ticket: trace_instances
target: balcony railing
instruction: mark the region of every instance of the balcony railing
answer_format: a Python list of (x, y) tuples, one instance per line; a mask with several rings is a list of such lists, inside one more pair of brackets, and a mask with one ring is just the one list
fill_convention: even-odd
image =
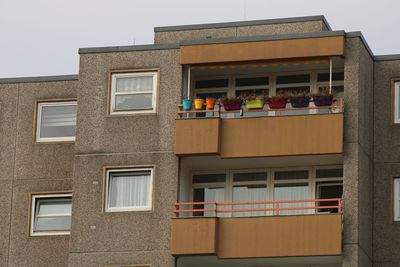
[[(332, 198), (328, 199), (321, 199), (299, 200), (285, 200), (273, 201), (251, 202), (181, 202), (175, 203), (174, 213), (176, 217), (181, 217), (180, 214), (208, 213), (207, 217), (218, 217), (219, 214), (238, 213), (270, 212), (274, 215), (282, 215), (282, 211), (309, 211), (317, 213), (325, 212), (342, 214), (343, 208), (343, 200), (340, 198)], [(270, 208), (243, 208), (235, 209), (231, 207), (238, 206), (238, 205), (242, 206), (253, 205), (268, 205), (273, 206)], [(323, 205), (320, 203), (327, 203), (329, 202), (333, 202), (337, 205)], [(186, 206), (191, 206), (192, 208), (181, 209)], [(203, 206), (203, 208), (194, 208), (197, 206)], [(251, 217), (255, 215), (250, 214), (249, 216), (243, 216), (246, 217)], [(289, 205), (294, 205), (291, 207), (286, 207)], [(229, 209), (225, 209), (225, 207), (230, 207)], [(204, 206), (212, 206), (206, 208)], [(189, 218), (190, 216), (184, 216)]]
[[(246, 109), (244, 103), (239, 110), (230, 110), (228, 111), (223, 108), (223, 104), (219, 102), (216, 102), (214, 109), (206, 109), (206, 103), (204, 103), (202, 109), (195, 109), (193, 104), (190, 110), (183, 110), (183, 105), (181, 104), (178, 105), (178, 109), (176, 113), (182, 118), (195, 118), (189, 115), (203, 114), (207, 114), (207, 117), (219, 117), (221, 118), (228, 114), (239, 114), (240, 117), (246, 117), (247, 114), (253, 114), (257, 113), (261, 115), (258, 116), (270, 116), (293, 115), (299, 115), (298, 111), (307, 111), (311, 114), (332, 113), (344, 113), (344, 103), (343, 98), (334, 99), (334, 100), (332, 105), (324, 106), (319, 106), (311, 105), (307, 107), (291, 107), (288, 105), (290, 107), (281, 108), (270, 108), (268, 104), (266, 104), (260, 109)], [(309, 103), (313, 103), (312, 98)], [(301, 115), (305, 115), (302, 112)]]

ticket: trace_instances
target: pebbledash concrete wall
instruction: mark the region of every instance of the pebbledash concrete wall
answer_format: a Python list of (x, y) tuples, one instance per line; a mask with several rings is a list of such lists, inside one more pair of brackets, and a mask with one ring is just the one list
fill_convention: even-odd
[(34, 119), (36, 100), (76, 98), (78, 81), (76, 76), (67, 76), (56, 79), (52, 78), (46, 79), (28, 78), (7, 80), (3, 79), (0, 83), (0, 214), (0, 266), (64, 266), (68, 263), (69, 236), (29, 237), (29, 194), (35, 192), (72, 191), (74, 143), (64, 143), (42, 144), (34, 142)]
[(242, 37), (249, 36), (264, 35), (288, 34), (318, 32), (331, 30), (329, 25), (323, 16), (312, 16), (308, 17), (302, 17), (283, 19), (279, 19), (252, 21), (208, 24), (190, 25), (176, 26), (156, 27), (155, 30), (154, 44), (169, 43), (178, 43), (184, 40), (193, 40), (215, 38)]
[(396, 56), (391, 59), (386, 57), (378, 57), (375, 63), (374, 106), (374, 151), (374, 214), (373, 218), (374, 236), (374, 266), (383, 267), (392, 267), (400, 265), (400, 222), (394, 221), (393, 200), (393, 179), (400, 176), (400, 125), (393, 123), (393, 85), (394, 81), (400, 81), (400, 57)]

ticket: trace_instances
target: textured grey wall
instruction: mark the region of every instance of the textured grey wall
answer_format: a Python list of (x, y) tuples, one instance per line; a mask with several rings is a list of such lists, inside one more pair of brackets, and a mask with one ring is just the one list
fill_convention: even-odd
[(0, 202), (0, 266), (7, 266), (7, 261), (9, 266), (67, 266), (68, 256), (69, 236), (29, 237), (29, 193), (38, 192), (72, 190), (72, 183), (74, 144), (43, 144), (35, 143), (33, 138), (34, 128), (34, 115), (36, 100), (68, 98), (76, 98), (77, 81), (59, 81), (55, 82), (43, 82), (4, 84), (0, 84), (0, 167), (1, 171)]
[(393, 222), (393, 177), (400, 175), (400, 125), (393, 124), (392, 119), (392, 89), (392, 80), (400, 77), (400, 60), (394, 61), (377, 61), (375, 64), (375, 79), (374, 94), (375, 98), (374, 105), (374, 142), (375, 146), (374, 153), (374, 222), (374, 258), (378, 266), (387, 267), (400, 265), (400, 259), (400, 222)]
[(172, 31), (164, 32), (155, 32), (155, 38), (154, 43), (178, 43), (183, 40), (191, 40), (213, 38), (240, 37), (244, 36), (261, 35), (286, 34), (314, 32), (326, 31), (326, 27), (322, 20), (318, 21), (313, 21), (277, 24), (246, 26), (208, 29)]

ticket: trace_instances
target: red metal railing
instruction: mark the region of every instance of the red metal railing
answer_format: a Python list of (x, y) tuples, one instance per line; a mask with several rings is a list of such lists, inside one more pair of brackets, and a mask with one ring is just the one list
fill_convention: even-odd
[[(254, 109), (248, 110), (243, 108), (239, 110), (230, 111), (226, 111), (222, 108), (223, 106), (221, 103), (217, 102), (215, 106), (218, 107), (211, 110), (206, 109), (196, 110), (183, 110), (183, 105), (181, 104), (178, 105), (178, 110), (176, 113), (181, 116), (185, 114), (208, 113), (212, 113), (217, 115), (222, 114), (240, 113), (245, 114), (245, 113), (264, 112), (277, 112), (277, 115), (280, 115), (284, 111), (293, 111), (310, 110), (314, 110), (329, 109), (333, 113), (343, 113), (344, 109), (344, 103), (343, 98), (339, 98), (334, 100), (335, 104), (327, 106), (314, 106), (294, 108), (293, 107), (289, 108), (277, 109), (270, 109), (266, 103), (262, 109)], [(206, 107), (206, 103), (204, 103), (202, 107)], [(309, 101), (312, 102), (314, 101)]]
[[(318, 211), (323, 210), (337, 210), (337, 213), (342, 214), (343, 208), (343, 200), (340, 198), (332, 198), (328, 199), (321, 199), (299, 200), (285, 200), (273, 201), (251, 202), (183, 202), (175, 203), (174, 213), (177, 218), (179, 214), (184, 213), (192, 213), (211, 212), (215, 217), (220, 213), (235, 213), (242, 212), (240, 213), (253, 212), (259, 212), (263, 211), (267, 212), (269, 211), (275, 213), (272, 215), (279, 215), (280, 211), (287, 211), (310, 210)], [(235, 206), (238, 205), (272, 205), (272, 208), (266, 208), (232, 209), (220, 209), (220, 207), (227, 206)], [(181, 209), (182, 206), (197, 206), (200, 205), (213, 205), (213, 208), (203, 208)], [(305, 204), (309, 203), (310, 205), (306, 206), (288, 207), (282, 207), (283, 204), (292, 204), (294, 203), (300, 203)], [(320, 202), (336, 202), (338, 205), (321, 206)]]

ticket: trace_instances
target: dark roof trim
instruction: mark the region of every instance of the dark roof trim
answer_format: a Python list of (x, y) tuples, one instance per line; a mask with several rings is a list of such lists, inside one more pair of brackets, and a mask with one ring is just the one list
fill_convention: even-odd
[(346, 38), (360, 38), (370, 55), (374, 60), (375, 58), (375, 57), (366, 40), (363, 35), (360, 31), (356, 31), (354, 32), (346, 32)]
[(326, 31), (322, 32), (304, 33), (294, 34), (290, 34), (270, 35), (260, 36), (240, 37), (218, 38), (205, 39), (197, 40), (185, 40), (180, 42), (181, 46), (188, 45), (215, 44), (226, 43), (249, 42), (258, 41), (283, 40), (293, 39), (314, 38), (322, 37), (339, 36), (344, 36), (346, 32), (342, 31)]
[(25, 83), (44, 82), (48, 82), (65, 81), (78, 80), (79, 76), (77, 75), (59, 75), (57, 76), (46, 76), (28, 77), (8, 78), (0, 78), (0, 84)]
[(286, 18), (273, 19), (261, 20), (245, 21), (229, 22), (217, 23), (201, 24), (185, 25), (173, 26), (155, 27), (153, 32), (181, 31), (186, 30), (196, 30), (218, 28), (236, 27), (247, 26), (265, 25), (274, 24), (293, 23), (300, 22), (315, 21), (322, 20), (325, 25), (330, 32), (332, 29), (323, 15), (319, 15), (317, 16), (309, 16)]
[(142, 45), (122, 46), (102, 47), (80, 48), (79, 50), (79, 54), (101, 53), (118, 52), (140, 51), (157, 50), (178, 49), (179, 49), (179, 44), (151, 44), (147, 45)]
[(400, 54), (391, 54), (389, 55), (379, 55), (374, 57), (375, 61), (393, 61), (400, 60)]

